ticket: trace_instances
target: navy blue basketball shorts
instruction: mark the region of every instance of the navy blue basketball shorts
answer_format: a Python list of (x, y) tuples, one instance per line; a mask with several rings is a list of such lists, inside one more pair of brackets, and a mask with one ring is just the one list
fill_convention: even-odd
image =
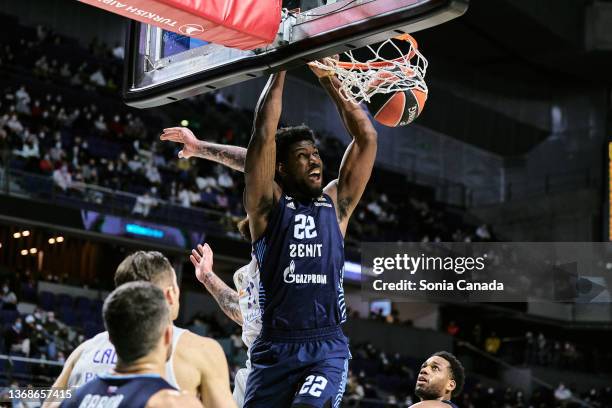
[(340, 330), (332, 335), (328, 334), (302, 339), (280, 339), (267, 336), (262, 336), (255, 341), (250, 351), (252, 370), (249, 375), (246, 388), (244, 408), (251, 408), (332, 408), (339, 407), (345, 390), (350, 355), (347, 339)]

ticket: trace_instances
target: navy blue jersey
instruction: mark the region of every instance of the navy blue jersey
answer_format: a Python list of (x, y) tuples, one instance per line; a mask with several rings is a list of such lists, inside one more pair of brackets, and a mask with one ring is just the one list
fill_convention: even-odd
[(343, 288), (344, 258), (344, 244), (332, 200), (327, 194), (304, 203), (283, 194), (278, 203), (270, 214), (266, 231), (252, 246), (260, 269), (259, 303), (263, 312), (262, 331), (292, 332), (337, 327), (346, 320), (346, 311)]
[(447, 400), (445, 400), (440, 401), (449, 405), (453, 408), (457, 408), (459, 407), (452, 402)]
[(133, 408), (144, 408), (151, 397), (160, 390), (169, 389), (176, 389), (160, 376), (155, 374), (144, 374), (142, 375), (101, 375), (79, 388), (76, 393), (72, 398), (63, 402), (59, 407), (63, 408), (94, 407)]

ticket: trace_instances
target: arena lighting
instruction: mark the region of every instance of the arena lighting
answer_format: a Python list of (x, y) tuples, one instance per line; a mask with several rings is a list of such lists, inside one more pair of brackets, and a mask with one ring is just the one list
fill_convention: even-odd
[(19, 232), (17, 232), (13, 234), (13, 237), (16, 239), (21, 238), (21, 233)]
[(21, 255), (26, 255), (28, 254), (28, 250), (27, 249), (23, 249), (22, 251), (21, 249)]
[(37, 248), (30, 248), (29, 253), (32, 254), (36, 254), (38, 252)]
[(57, 238), (56, 236), (56, 242), (60, 243), (64, 241), (64, 238), (62, 236), (58, 236)]
[(49, 238), (48, 242), (50, 243), (48, 244), (55, 244), (56, 241), (55, 238)]
[(187, 120), (183, 120), (180, 122), (181, 126), (186, 127), (189, 125), (189, 121)]
[(22, 232), (22, 236), (26, 237), (30, 235), (30, 231), (29, 230), (25, 230)]

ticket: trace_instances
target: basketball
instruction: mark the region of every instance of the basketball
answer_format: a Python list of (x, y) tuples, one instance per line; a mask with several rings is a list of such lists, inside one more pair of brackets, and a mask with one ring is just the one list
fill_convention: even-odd
[(428, 95), (425, 91), (418, 88), (390, 93), (378, 93), (371, 96), (370, 101), (366, 103), (368, 109), (376, 121), (386, 126), (394, 127), (407, 125), (412, 122), (419, 116), (423, 109)]

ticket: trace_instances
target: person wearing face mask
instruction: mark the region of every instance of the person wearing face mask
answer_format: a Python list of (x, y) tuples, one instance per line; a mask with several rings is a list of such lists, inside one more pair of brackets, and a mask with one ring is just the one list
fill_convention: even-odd
[(17, 304), (17, 298), (14, 292), (10, 290), (10, 289), (7, 283), (5, 283), (2, 288), (2, 310), (16, 310)]
[(5, 331), (3, 335), (4, 339), (4, 348), (3, 352), (6, 354), (9, 354), (13, 345), (17, 345), (22, 343), (24, 338), (23, 333), (23, 324), (21, 318), (17, 318), (13, 324)]

